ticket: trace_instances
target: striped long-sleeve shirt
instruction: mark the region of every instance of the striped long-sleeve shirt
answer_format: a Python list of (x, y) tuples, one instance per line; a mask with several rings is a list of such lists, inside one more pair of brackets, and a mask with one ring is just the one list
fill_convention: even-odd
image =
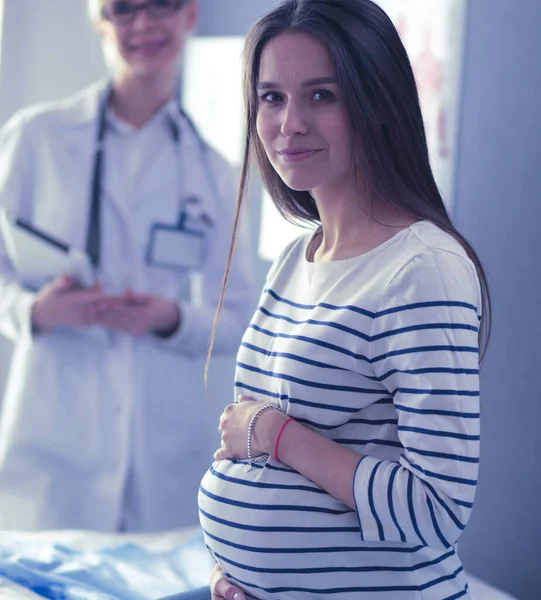
[(476, 485), (479, 456), (478, 332), (480, 316), (480, 289), (474, 265), (453, 238), (427, 221), (415, 224), (372, 251), (355, 258), (328, 263), (311, 263), (305, 258), (310, 236), (304, 236), (291, 245), (271, 269), (257, 310), (246, 332), (238, 355), (235, 391), (265, 402), (276, 402), (284, 412), (322, 435), (362, 455), (352, 483), (357, 508), (353, 511), (296, 471), (272, 458), (245, 474), (242, 461), (226, 460), (213, 464), (202, 481), (199, 498), (201, 520), (208, 547), (228, 577), (254, 598), (306, 599), (449, 600), (468, 597), (467, 582), (454, 546), (471, 513)]

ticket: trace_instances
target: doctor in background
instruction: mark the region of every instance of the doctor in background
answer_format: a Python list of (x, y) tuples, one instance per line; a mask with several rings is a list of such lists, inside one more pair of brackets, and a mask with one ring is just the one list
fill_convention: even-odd
[[(69, 277), (58, 278), (36, 291), (25, 289), (0, 240), (0, 333), (14, 341), (14, 352), (0, 416), (0, 526), (6, 529), (32, 530), (66, 528), (102, 530), (157, 531), (197, 523), (197, 489), (216, 442), (203, 384), (203, 367), (227, 254), (236, 193), (231, 169), (198, 135), (179, 105), (176, 85), (184, 42), (197, 21), (197, 0), (89, 0), (89, 8), (113, 71), (111, 83), (99, 83), (57, 103), (38, 106), (18, 112), (0, 132), (0, 205), (12, 219), (18, 218), (89, 255), (98, 277), (96, 285), (82, 289)], [(215, 347), (222, 353), (235, 351), (253, 308), (251, 282), (245, 245), (241, 241)]]

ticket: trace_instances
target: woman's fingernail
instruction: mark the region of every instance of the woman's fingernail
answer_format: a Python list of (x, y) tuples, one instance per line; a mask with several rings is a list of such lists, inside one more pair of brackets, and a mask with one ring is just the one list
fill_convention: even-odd
[(238, 592), (236, 592), (233, 597), (233, 600), (243, 600), (242, 595)]
[[(238, 403), (239, 402), (242, 402), (243, 398), (243, 397), (244, 396), (239, 394), (237, 398)], [(239, 600), (236, 598), (234, 598), (234, 600)]]

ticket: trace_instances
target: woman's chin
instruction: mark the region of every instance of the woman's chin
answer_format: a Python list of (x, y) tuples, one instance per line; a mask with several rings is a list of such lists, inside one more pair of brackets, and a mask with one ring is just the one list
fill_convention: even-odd
[(295, 176), (290, 173), (288, 174), (280, 174), (281, 178), (286, 185), (291, 189), (295, 191), (302, 192), (309, 191), (313, 189), (317, 184), (315, 178), (299, 175)]

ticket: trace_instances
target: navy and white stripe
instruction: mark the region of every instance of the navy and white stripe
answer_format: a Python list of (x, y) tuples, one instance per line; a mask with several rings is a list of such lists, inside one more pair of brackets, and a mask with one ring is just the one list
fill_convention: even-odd
[(455, 240), (431, 224), (423, 221), (398, 234), (384, 245), (359, 258), (323, 264), (305, 261), (307, 236), (294, 243), (271, 269), (264, 292), (238, 354), (235, 391), (262, 401), (273, 401), (301, 423), (362, 455), (352, 484), (357, 508), (354, 512), (288, 466), (271, 459), (245, 474), (242, 461), (222, 461), (213, 465), (202, 481), (199, 498), (201, 519), (207, 545), (228, 576), (254, 598), (318, 598), (399, 600), (468, 598), (467, 583), (454, 546), (468, 520), (474, 500), (479, 458), (479, 398), (478, 369), (479, 286), (473, 265)]

